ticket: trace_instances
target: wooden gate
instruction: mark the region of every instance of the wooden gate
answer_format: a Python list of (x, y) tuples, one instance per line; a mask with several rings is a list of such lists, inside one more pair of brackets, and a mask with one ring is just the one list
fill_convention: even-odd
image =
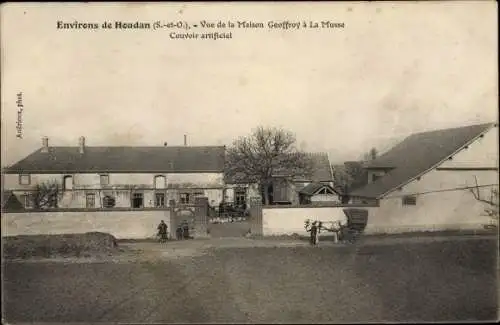
[(171, 237), (175, 239), (175, 231), (179, 225), (185, 221), (188, 223), (191, 237), (198, 238), (203, 238), (208, 236), (207, 228), (208, 220), (207, 213), (208, 215), (208, 198), (204, 197), (196, 197), (194, 204), (176, 204), (174, 200), (170, 201), (170, 229)]

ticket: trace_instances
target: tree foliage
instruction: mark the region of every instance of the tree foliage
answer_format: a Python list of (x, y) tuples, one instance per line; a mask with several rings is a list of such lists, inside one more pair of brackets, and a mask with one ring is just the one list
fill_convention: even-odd
[(346, 195), (351, 191), (355, 189), (363, 186), (367, 184), (367, 171), (363, 167), (362, 162), (354, 161), (352, 162), (346, 162), (342, 165), (333, 165), (332, 167), (334, 183), (336, 188)]
[(34, 208), (39, 209), (56, 208), (58, 205), (58, 198), (60, 190), (60, 187), (58, 183), (54, 181), (47, 181), (47, 182), (36, 184), (34, 188), (33, 195), (33, 200)]
[(273, 178), (276, 174), (285, 175), (290, 177), (308, 175), (311, 171), (311, 161), (307, 154), (297, 149), (295, 135), (289, 131), (278, 128), (272, 128), (258, 127), (252, 131), (250, 135), (238, 138), (227, 150), (226, 157), (226, 172), (228, 177), (235, 183), (257, 183), (263, 189), (265, 204), (269, 204), (270, 198), (268, 190), (268, 186), (272, 184)]

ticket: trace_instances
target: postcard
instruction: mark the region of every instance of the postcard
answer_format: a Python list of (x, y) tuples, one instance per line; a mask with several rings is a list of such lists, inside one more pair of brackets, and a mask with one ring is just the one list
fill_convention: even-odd
[(9, 323), (317, 323), (498, 321), (498, 92), (498, 3), (491, 1), (344, 2), (202, 2), (4, 3), (0, 8), (1, 65), (2, 257), (3, 322)]

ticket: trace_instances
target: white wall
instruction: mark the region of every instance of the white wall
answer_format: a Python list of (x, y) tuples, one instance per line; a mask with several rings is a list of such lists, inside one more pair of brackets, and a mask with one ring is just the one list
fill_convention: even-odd
[[(400, 190), (396, 190), (380, 201), (380, 207), (370, 215), (370, 230), (393, 232), (400, 229), (419, 230), (473, 229), (481, 229), (483, 224), (488, 223), (491, 219), (484, 215), (485, 204), (476, 200), (469, 189), (461, 190), (455, 189), (475, 185), (476, 178), (479, 185), (498, 184), (498, 173), (494, 171), (442, 171), (434, 170), (405, 186)], [(402, 196), (419, 194), (415, 206), (402, 206)], [(484, 198), (489, 198), (489, 193), (493, 187), (480, 188), (480, 194)]]
[[(390, 193), (380, 201), (380, 207), (370, 215), (367, 231), (378, 232), (398, 232), (404, 229), (408, 231), (419, 230), (474, 229), (482, 229), (482, 225), (490, 222), (491, 218), (485, 215), (484, 210), (488, 205), (476, 200), (469, 189), (459, 190), (459, 188), (472, 187), (476, 185), (483, 186), (478, 189), (482, 199), (489, 198), (492, 188), (498, 188), (499, 171), (491, 170), (479, 170), (483, 168), (498, 168), (498, 126), (485, 133), (484, 138), (479, 138), (454, 156), (452, 160), (447, 160), (437, 167), (450, 169), (457, 168), (466, 168), (470, 170), (443, 170), (435, 169), (397, 190)], [(406, 195), (417, 195), (417, 204), (413, 206), (403, 206), (402, 197)], [(485, 186), (495, 184), (497, 186)]]
[[(172, 199), (179, 201), (177, 188), (202, 188), (201, 192), (209, 198), (209, 202), (215, 201), (218, 205), (222, 199), (223, 173), (217, 173), (169, 174), (154, 174), (150, 173), (124, 174), (117, 173), (109, 174), (109, 186), (100, 186), (100, 174), (87, 173), (85, 174), (66, 174), (73, 176), (73, 186), (72, 191), (63, 192), (59, 200), (59, 207), (86, 208), (86, 194), (84, 190), (90, 190), (95, 189), (95, 197), (96, 207), (102, 207), (101, 200), (105, 195), (112, 195), (116, 201), (116, 207), (131, 207), (131, 195), (130, 188), (146, 188), (146, 190), (142, 190), (144, 197), (144, 207), (155, 207), (155, 191), (150, 189), (156, 188), (161, 191), (155, 183), (155, 177), (160, 175), (165, 176), (166, 184), (169, 188), (166, 192), (166, 205)], [(21, 196), (27, 193), (37, 184), (45, 182), (55, 182), (62, 185), (65, 174), (31, 174), (31, 185), (19, 185), (19, 175), (15, 174), (5, 174), (5, 189), (13, 190), (15, 194), (23, 204)], [(108, 190), (103, 191), (96, 191), (104, 187)]]
[[(417, 206), (403, 206), (401, 197), (394, 197), (381, 200), (379, 207), (371, 207), (347, 206), (331, 207), (263, 208), (263, 232), (264, 236), (290, 234), (308, 235), (303, 226), (306, 219), (328, 222), (339, 220), (345, 220), (344, 208), (359, 208), (368, 210), (369, 216), (365, 234), (402, 233), (416, 231), (466, 230), (482, 230), (484, 224), (488, 224), (491, 219), (483, 214), (485, 205), (477, 201), (469, 191), (451, 191), (424, 195), (417, 197)], [(331, 233), (325, 233), (322, 235), (331, 235)]]
[[(164, 174), (142, 173), (111, 173), (109, 176), (109, 182), (111, 186), (123, 186), (134, 185), (140, 187), (146, 187), (153, 188), (155, 176), (162, 175), (166, 177), (166, 181), (170, 186), (179, 187), (186, 186), (193, 187), (193, 186), (202, 188), (211, 187), (219, 187), (223, 186), (223, 173), (180, 173)], [(90, 173), (82, 174), (31, 174), (31, 185), (19, 185), (19, 174), (6, 174), (4, 179), (5, 183), (5, 189), (15, 190), (30, 189), (34, 185), (49, 181), (50, 182), (54, 181), (62, 185), (64, 176), (69, 175), (73, 176), (73, 185), (74, 189), (83, 188), (100, 188), (100, 174)]]
[(318, 195), (313, 195), (311, 198), (311, 202), (325, 202), (340, 203), (341, 201), (338, 195), (328, 194), (316, 194)]
[[(276, 235), (291, 235), (295, 233), (301, 235), (307, 235), (308, 233), (304, 227), (304, 223), (307, 219), (328, 222), (337, 221), (346, 222), (346, 216), (342, 209), (349, 208), (350, 207), (343, 207), (331, 207), (277, 208), (263, 208), (262, 214), (263, 226), (263, 236)], [(332, 233), (325, 232), (321, 235), (331, 235)], [(363, 208), (369, 211), (374, 208)]]
[(2, 213), (2, 236), (27, 235), (51, 234), (82, 233), (96, 231), (110, 233), (119, 239), (136, 239), (149, 238), (156, 235), (159, 222), (163, 219), (170, 229), (170, 212), (166, 210), (159, 211), (110, 211), (88, 212), (45, 212), (23, 213)]

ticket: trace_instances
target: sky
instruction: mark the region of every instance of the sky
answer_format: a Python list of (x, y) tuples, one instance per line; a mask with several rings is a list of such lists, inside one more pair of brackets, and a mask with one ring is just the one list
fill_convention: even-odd
[[(358, 159), (372, 147), (384, 151), (410, 133), (498, 120), (497, 2), (456, 2), (373, 3), (353, 2), (325, 3), (274, 3), (68, 4), (3, 4), (1, 8), (1, 124), (2, 166), (13, 163), (39, 148), (43, 136), (49, 137), (49, 144), (56, 146), (77, 145), (79, 136), (85, 136), (88, 146), (157, 145), (182, 145), (186, 133), (189, 145), (230, 145), (235, 138), (247, 135), (257, 126), (281, 127), (296, 133), (298, 147), (304, 150), (328, 152), (332, 163)], [(200, 21), (249, 21), (266, 23), (270, 21), (328, 21), (343, 23), (345, 28), (284, 30), (276, 29), (222, 29), (218, 32), (232, 32), (232, 38), (223, 40), (182, 40), (169, 38), (169, 30), (81, 30), (56, 29), (57, 21), (70, 22), (139, 21), (185, 21), (192, 25)], [(17, 95), (22, 91), (22, 138), (18, 138), (16, 126), (18, 118)]]

